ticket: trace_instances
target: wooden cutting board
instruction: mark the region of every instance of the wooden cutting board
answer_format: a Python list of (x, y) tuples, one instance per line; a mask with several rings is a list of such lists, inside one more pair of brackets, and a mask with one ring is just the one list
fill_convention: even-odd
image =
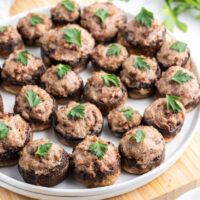
[[(200, 127), (199, 130), (196, 134), (190, 145), (182, 156), (174, 165), (158, 178), (142, 187), (126, 194), (116, 197), (108, 199), (111, 200), (172, 200), (189, 190), (195, 187), (200, 186)], [(27, 10), (48, 5), (57, 3), (60, 0), (16, 0), (16, 1), (11, 10), (11, 16)], [(0, 200), (31, 200), (31, 198), (24, 197), (15, 193), (14, 193), (0, 187)], [(96, 0), (79, 0), (78, 3), (90, 3)]]

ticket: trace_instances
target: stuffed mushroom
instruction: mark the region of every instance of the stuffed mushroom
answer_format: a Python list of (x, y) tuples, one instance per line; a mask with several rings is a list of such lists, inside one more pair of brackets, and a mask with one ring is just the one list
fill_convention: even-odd
[(83, 13), (81, 16), (81, 25), (89, 31), (95, 39), (96, 41), (101, 42), (105, 42), (112, 41), (116, 35), (119, 29), (126, 21), (126, 16), (124, 12), (119, 8), (117, 8), (114, 4), (106, 2), (107, 3), (98, 2), (96, 2), (91, 5), (83, 9)]
[(32, 140), (32, 134), (31, 129), (28, 123), (19, 115), (4, 113), (5, 114), (0, 113), (0, 166), (6, 166), (15, 165), (17, 162), (19, 158), (19, 153), (28, 142)]
[(88, 101), (96, 105), (101, 111), (104, 115), (108, 114), (109, 111), (113, 109), (124, 105), (127, 99), (127, 91), (125, 87), (118, 77), (116, 75), (112, 74), (108, 74), (104, 72), (100, 71), (102, 72), (95, 72), (92, 77), (88, 79), (84, 89), (83, 97), (84, 101)]
[[(155, 56), (156, 52), (159, 50), (163, 43), (165, 37), (166, 31), (164, 27), (161, 22), (156, 19), (154, 19), (153, 13), (152, 13), (144, 8), (142, 8), (140, 12), (136, 17), (126, 24), (120, 28), (120, 30), (117, 39), (118, 42), (127, 47), (127, 49), (131, 55), (132, 54), (150, 56)], [(147, 20), (142, 20), (145, 18)]]
[(124, 106), (126, 107), (121, 107), (111, 110), (107, 116), (108, 124), (109, 127), (114, 135), (118, 137), (122, 137), (127, 131), (135, 127), (139, 126), (142, 120), (142, 117), (140, 113), (136, 110), (128, 106)]
[(53, 119), (53, 126), (55, 135), (58, 140), (65, 145), (70, 146), (75, 146), (85, 138), (89, 135), (95, 135), (99, 136), (101, 134), (103, 127), (103, 118), (101, 113), (99, 109), (93, 104), (89, 103), (85, 103), (81, 104), (74, 101), (69, 101), (67, 105), (63, 107), (56, 111), (54, 116)]
[(23, 51), (16, 51), (9, 56), (5, 61), (2, 68), (1, 73), (1, 77), (2, 85), (3, 89), (9, 92), (14, 94), (18, 94), (20, 90), (24, 85), (33, 84), (39, 84), (40, 80), (40, 76), (44, 73), (45, 69), (41, 60), (38, 58), (34, 56), (24, 49)]
[(27, 85), (22, 88), (19, 93), (16, 97), (15, 100), (14, 111), (15, 113), (19, 113), (30, 125), (33, 131), (39, 131), (44, 130), (50, 127), (51, 126), (52, 116), (56, 108), (56, 104), (55, 101), (46, 91), (35, 85)]
[(1, 26), (0, 29), (0, 57), (2, 58), (6, 58), (12, 53), (17, 50), (23, 49), (24, 47), (24, 45), (21, 36), (15, 28), (11, 26)]
[(129, 173), (136, 174), (143, 174), (149, 171), (158, 166), (164, 161), (165, 155), (165, 142), (163, 137), (156, 129), (151, 126), (139, 126), (133, 129), (132, 129), (125, 134), (121, 140), (120, 140), (118, 149), (121, 156), (122, 162), (122, 169)]
[(152, 95), (152, 94), (155, 90), (155, 84), (156, 80), (160, 77), (160, 68), (155, 58), (146, 57), (142, 56), (131, 55), (130, 57), (123, 62), (122, 66), (122, 70), (120, 73), (120, 77), (122, 81), (126, 86), (128, 90), (128, 93), (130, 98), (139, 99), (145, 98)]
[(191, 66), (190, 52), (188, 48), (187, 49), (187, 44), (179, 41), (177, 41), (168, 34), (167, 33), (163, 44), (159, 51), (157, 53), (156, 57), (158, 62), (160, 66), (163, 71), (167, 70), (169, 67), (174, 66), (180, 66), (184, 68), (189, 70)]
[(76, 1), (72, 0), (62, 0), (62, 1), (58, 3), (55, 7), (52, 8), (50, 12), (51, 12), (51, 18), (54, 24), (57, 25), (65, 25), (69, 23), (78, 23), (80, 19), (80, 7)]
[(100, 44), (96, 47), (94, 52), (91, 54), (92, 66), (99, 70), (103, 70), (109, 73), (116, 73), (120, 71), (122, 67), (122, 62), (125, 61), (128, 56), (128, 52), (127, 52), (126, 48), (119, 44), (115, 43), (114, 44), (104, 45)]
[[(186, 112), (184, 107), (181, 102), (178, 101), (174, 99), (174, 97), (169, 96), (166, 98), (160, 98), (153, 102), (150, 106), (146, 108), (144, 112), (143, 123), (147, 125), (155, 127), (163, 136), (166, 142), (168, 142), (175, 138), (178, 133), (180, 132), (184, 122)], [(178, 107), (175, 108), (170, 106), (172, 102)]]
[(18, 21), (17, 28), (23, 39), (24, 43), (28, 45), (39, 46), (41, 45), (40, 40), (42, 36), (52, 28), (52, 23), (50, 19), (44, 14), (34, 13), (29, 13), (28, 15)]
[(162, 73), (161, 78), (156, 82), (157, 92), (156, 97), (164, 97), (167, 95), (171, 95), (179, 97), (187, 112), (191, 111), (192, 110), (196, 107), (199, 102), (200, 98), (200, 92), (199, 83), (197, 77), (191, 72), (190, 71), (179, 66), (171, 66), (167, 71), (163, 72)]
[(42, 75), (41, 80), (41, 86), (50, 94), (55, 97), (56, 101), (60, 104), (65, 104), (70, 100), (74, 100), (79, 101), (81, 97), (83, 90), (83, 81), (79, 74), (78, 74), (71, 70), (71, 67), (68, 65), (59, 64), (57, 65), (47, 69), (47, 71)]
[(68, 25), (61, 28), (59, 28), (53, 29), (46, 33), (42, 40), (41, 54), (42, 54), (43, 61), (48, 68), (52, 65), (56, 65), (61, 63), (70, 65), (73, 71), (78, 72), (79, 72), (86, 68), (89, 60), (89, 56), (93, 49), (95, 44), (95, 42), (91, 35), (84, 29), (79, 26), (80, 25), (72, 24), (68, 24)]
[(120, 174), (121, 170), (120, 162), (121, 164), (120, 156), (118, 152), (116, 147), (110, 142), (95, 136), (88, 136), (85, 140), (77, 145), (74, 150), (71, 156), (71, 166), (73, 173), (74, 177), (81, 183), (86, 186), (90, 188), (95, 187), (100, 187), (104, 186), (111, 185), (116, 181)]
[(18, 169), (25, 182), (36, 185), (44, 186), (49, 187), (56, 185), (63, 181), (66, 177), (68, 171), (69, 163), (69, 156), (67, 152), (59, 145), (48, 140), (44, 139), (40, 139), (28, 143), (23, 149), (20, 153), (20, 157), (18, 165)]

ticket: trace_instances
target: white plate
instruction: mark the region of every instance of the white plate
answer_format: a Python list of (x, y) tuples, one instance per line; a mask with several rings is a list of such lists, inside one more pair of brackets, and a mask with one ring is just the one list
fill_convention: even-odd
[[(164, 163), (155, 169), (143, 175), (137, 176), (122, 172), (119, 178), (114, 185), (104, 187), (88, 189), (79, 183), (70, 176), (60, 184), (54, 187), (49, 188), (45, 187), (31, 185), (24, 182), (17, 170), (17, 166), (0, 168), (0, 186), (5, 187), (5, 184), (10, 185), (8, 189), (17, 188), (13, 191), (18, 192), (23, 190), (28, 192), (37, 193), (37, 195), (41, 195), (41, 199), (45, 195), (49, 196), (70, 197), (71, 195), (71, 199), (78, 197), (81, 199), (88, 196), (97, 198), (105, 198), (118, 195), (132, 190), (141, 186), (156, 178), (166, 170), (179, 158), (186, 148), (197, 130), (197, 126), (200, 118), (200, 105), (194, 110), (187, 114), (182, 130), (175, 139), (166, 146), (166, 158)], [(15, 26), (20, 18), (25, 16), (29, 12), (37, 12), (44, 13), (49, 15), (49, 11), (50, 7), (45, 7), (43, 8), (35, 9), (15, 16), (6, 21), (3, 25), (11, 24), (11, 25)], [(144, 110), (152, 101), (153, 103), (153, 98), (142, 100), (133, 100), (129, 99), (126, 105), (130, 105), (139, 110), (142, 115)], [(13, 112), (14, 99), (14, 95), (9, 94), (1, 90), (0, 91), (3, 96), (6, 112)], [(103, 132), (101, 137), (111, 141), (117, 146), (119, 139), (113, 136), (108, 127), (106, 122), (104, 126)], [(55, 142), (59, 143), (52, 134), (52, 129), (47, 131), (39, 132), (34, 134), (34, 139), (41, 138), (47, 138)], [(91, 74), (92, 70), (91, 66), (87, 70), (81, 73), (81, 77), (84, 79), (84, 83)], [(39, 48), (26, 48), (29, 50), (36, 56), (40, 56), (40, 52)], [(199, 76), (199, 72), (197, 67), (195, 63), (196, 63), (193, 57), (193, 64), (192, 69), (195, 74)], [(70, 153), (72, 149), (68, 147), (62, 146)], [(133, 17), (133, 15), (127, 13), (129, 19)], [(2, 64), (4, 60), (0, 60), (0, 64)]]

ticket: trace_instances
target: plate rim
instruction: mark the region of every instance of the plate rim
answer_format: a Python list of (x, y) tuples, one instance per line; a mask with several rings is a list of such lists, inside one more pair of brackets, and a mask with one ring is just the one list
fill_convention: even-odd
[[(193, 129), (189, 135), (180, 148), (176, 152), (173, 156), (169, 157), (165, 162), (151, 171), (145, 174), (140, 176), (135, 180), (129, 180), (119, 184), (102, 187), (94, 188), (69, 189), (64, 189), (48, 187), (38, 186), (32, 185), (15, 179), (3, 174), (0, 171), (0, 179), (4, 182), (17, 188), (36, 193), (50, 195), (48, 194), (63, 196), (69, 196), (73, 197), (78, 195), (80, 197), (88, 196), (99, 195), (103, 193), (109, 193), (116, 190), (122, 190), (121, 194), (137, 188), (147, 183), (156, 178), (169, 168), (183, 153), (186, 149), (196, 133), (199, 126), (200, 120), (200, 112), (197, 113), (197, 120), (195, 125)], [(55, 5), (49, 5), (51, 6), (46, 6), (25, 11), (11, 17), (6, 20), (4, 20), (2, 24), (8, 23), (10, 21), (23, 16), (30, 12), (39, 12), (44, 10), (48, 10)], [(192, 61), (198, 74), (194, 74), (199, 78), (199, 70), (197, 66), (197, 59), (191, 56)], [(116, 6), (122, 5), (121, 1), (114, 4), (118, 5)], [(81, 8), (89, 4), (80, 4)], [(200, 104), (195, 108), (200, 111)], [(134, 16), (129, 12), (124, 12), (127, 14)], [(0, 186), (5, 187), (2, 185), (0, 181)], [(171, 34), (175, 37), (177, 35)]]

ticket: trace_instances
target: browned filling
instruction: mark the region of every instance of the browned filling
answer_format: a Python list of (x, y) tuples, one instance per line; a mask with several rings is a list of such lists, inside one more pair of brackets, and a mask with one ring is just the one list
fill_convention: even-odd
[[(66, 153), (68, 152), (63, 151), (61, 162), (60, 164), (51, 169), (49, 169), (47, 170), (47, 174), (43, 175), (45, 174), (40, 175), (36, 174), (33, 170), (29, 171), (28, 171), (24, 169), (19, 165), (18, 166), (19, 173), (20, 173), (24, 180), (28, 183), (36, 185), (49, 186), (49, 187), (52, 186), (56, 185), (65, 179), (65, 176), (66, 178), (69, 162), (69, 155)], [(45, 169), (45, 166), (44, 167)]]
[[(155, 81), (157, 80), (152, 81), (154, 82), (148, 83), (139, 83), (140, 84), (134, 87), (135, 86), (127, 86), (128, 89), (133, 90), (149, 89), (155, 89)], [(161, 75), (161, 71), (159, 67), (158, 67), (156, 71), (157, 78), (159, 79), (160, 75)], [(133, 82), (138, 83), (138, 80), (137, 81), (134, 75), (132, 76), (131, 77), (131, 82), (133, 83), (135, 83)]]
[(189, 103), (184, 106), (187, 110), (188, 109), (192, 107), (194, 107), (198, 104), (200, 99), (199, 98), (199, 97), (193, 100), (193, 101)]
[(167, 130), (163, 128), (159, 127), (158, 126), (154, 124), (149, 122), (150, 121), (146, 121), (143, 117), (143, 122), (145, 125), (152, 126), (158, 130), (163, 136), (163, 137), (167, 138), (171, 138), (175, 137), (178, 132), (179, 132), (182, 127), (183, 124), (178, 124), (174, 127), (175, 126), (170, 126), (170, 130)]
[[(50, 123), (52, 120), (52, 118), (57, 106), (56, 103), (55, 99), (53, 98), (52, 97), (53, 101), (53, 110), (50, 116), (49, 117), (48, 121), (41, 121), (41, 120), (30, 117), (29, 118), (27, 121), (24, 117), (24, 120), (31, 124), (35, 124), (37, 126), (43, 125), (47, 123)], [(20, 114), (23, 118), (22, 111), (20, 112), (18, 112), (17, 107), (18, 107), (18, 103), (16, 100), (14, 107), (14, 113)], [(26, 108), (30, 110), (31, 110), (31, 107)]]
[[(156, 59), (159, 65), (162, 69), (164, 71), (168, 69), (169, 67), (174, 66), (176, 65), (176, 61), (172, 64), (164, 64), (161, 62), (159, 60), (156, 55)], [(190, 60), (190, 52), (188, 52), (188, 57), (186, 57), (184, 61), (181, 65), (182, 68), (183, 66), (183, 68), (187, 65), (189, 60)]]
[(40, 38), (40, 36), (36, 36), (31, 39), (28, 37), (29, 36), (23, 33), (27, 31), (23, 29), (25, 28), (22, 26), (21, 27), (17, 27), (17, 29), (21, 36), (24, 42), (25, 43), (30, 45), (36, 43), (36, 40), (37, 42)]
[[(0, 153), (0, 165), (5, 163), (9, 163), (15, 161), (17, 161), (19, 157), (19, 152), (24, 148), (22, 147), (18, 147), (14, 148), (11, 148), (6, 151), (7, 152)], [(26, 135), (26, 139), (24, 143), (24, 146), (30, 141), (32, 137), (32, 133), (30, 127), (28, 131), (27, 129)]]
[(52, 13), (51, 18), (51, 19), (55, 25), (64, 25), (68, 23), (72, 23), (79, 24), (80, 22), (80, 17), (81, 11), (79, 8), (78, 13), (79, 11), (79, 17), (72, 21), (62, 20), (60, 18), (60, 14), (61, 13), (57, 12)]
[[(184, 105), (185, 109), (189, 110), (190, 108), (194, 107), (199, 103), (200, 99), (200, 97), (195, 98), (197, 99), (193, 99), (193, 101), (188, 103), (189, 104)], [(166, 94), (162, 94), (158, 92), (160, 91), (157, 91), (156, 94), (156, 98), (161, 97), (166, 97)]]
[[(148, 47), (145, 45), (141, 42), (137, 42), (136, 44), (135, 39), (135, 38), (130, 39), (132, 40), (128, 39), (128, 33), (123, 29), (121, 29), (121, 33), (124, 38), (134, 46), (138, 48), (139, 47)], [(159, 46), (159, 47), (161, 46), (165, 36), (166, 32), (166, 30), (165, 30), (162, 35), (162, 39), (155, 42), (152, 42), (150, 46), (149, 47), (154, 48)]]
[(104, 71), (108, 73), (112, 73), (119, 74), (122, 69), (122, 65), (120, 65), (122, 64), (118, 65), (117, 70), (113, 70), (107, 69), (102, 66), (101, 66), (96, 62), (93, 60), (92, 61), (92, 65), (95, 69), (99, 71), (103, 69)]
[(38, 68), (37, 73), (36, 73), (33, 75), (31, 80), (26, 80), (22, 82), (21, 82), (14, 80), (13, 79), (11, 76), (7, 76), (6, 78), (1, 78), (1, 80), (11, 85), (19, 86), (30, 85), (39, 85), (40, 83), (40, 79), (41, 75), (45, 72), (45, 68), (42, 64), (42, 66)]
[(165, 149), (163, 149), (162, 154), (158, 156), (149, 162), (145, 169), (144, 168), (142, 164), (138, 164), (136, 159), (134, 158), (130, 158), (132, 159), (127, 158), (123, 152), (121, 146), (119, 146), (119, 152), (121, 156), (122, 160), (122, 166), (125, 166), (129, 168), (136, 168), (138, 170), (142, 170), (140, 171), (144, 173), (152, 169), (161, 164), (164, 159), (165, 155)]
[(108, 127), (111, 129), (115, 136), (120, 137), (121, 138), (124, 134), (125, 132), (126, 134), (127, 130), (119, 131), (113, 131), (111, 126), (108, 122)]
[[(67, 97), (60, 95), (56, 95), (52, 94), (58, 101), (59, 99), (65, 101), (74, 100), (72, 99), (77, 99), (77, 101), (80, 100), (81, 96), (83, 92), (83, 82), (81, 82), (80, 87), (76, 90), (70, 93), (68, 93)], [(45, 83), (40, 82), (39, 86), (44, 89), (45, 89)]]
[(42, 45), (41, 50), (41, 54), (44, 61), (44, 63), (47, 59), (49, 61), (45, 63), (49, 66), (52, 65), (56, 65), (61, 63), (64, 64), (68, 64), (73, 68), (71, 69), (75, 69), (81, 67), (82, 67), (87, 64), (89, 60), (89, 56), (84, 57), (75, 59), (74, 61), (68, 61), (60, 60), (56, 60), (51, 57), (51, 54), (55, 51), (50, 49), (49, 50), (45, 49)]
[(18, 40), (7, 43), (0, 43), (0, 54), (7, 54), (11, 52), (15, 49), (22, 49), (24, 45), (22, 41), (19, 39)]
[(123, 101), (126, 96), (127, 91), (125, 87), (124, 86), (123, 84), (122, 86), (122, 93), (121, 97), (116, 98), (112, 101), (106, 104), (104, 102), (98, 101), (94, 101), (93, 98), (90, 97), (90, 94), (88, 94), (88, 89), (86, 89), (92, 86), (92, 83), (86, 83), (85, 87), (84, 88), (84, 92), (83, 97), (84, 101), (88, 101), (94, 104), (101, 110), (104, 115), (107, 114), (108, 111), (111, 110), (116, 107)]
[(73, 159), (71, 159), (70, 165), (71, 169), (73, 172), (74, 176), (78, 179), (86, 180), (92, 182), (101, 182), (106, 179), (108, 178), (106, 177), (116, 174), (120, 169), (120, 160), (116, 160), (118, 161), (114, 163), (112, 167), (109, 168), (109, 171), (105, 172), (102, 172), (98, 163), (94, 160), (95, 163), (94, 164), (95, 168), (93, 168), (95, 174), (96, 174), (95, 178), (94, 175), (91, 173), (89, 173), (85, 171), (80, 171), (76, 169), (75, 164), (73, 161)]
[[(68, 133), (63, 134), (59, 132), (56, 128), (56, 127), (59, 122), (57, 120), (56, 114), (54, 114), (52, 119), (52, 123), (55, 133), (58, 137), (59, 138), (62, 140), (65, 140), (66, 142), (71, 144), (72, 145), (76, 145), (85, 139), (86, 138), (74, 137), (70, 134)], [(93, 127), (90, 128), (89, 133), (90, 134), (86, 134), (91, 136), (94, 135), (99, 136), (101, 133), (103, 129), (103, 126), (104, 122), (102, 122), (101, 127), (96, 131), (93, 130)]]
[(152, 56), (156, 54), (156, 53), (160, 48), (164, 40), (166, 34), (166, 30), (164, 31), (162, 35), (162, 39), (160, 40), (155, 41), (157, 42), (152, 42), (150, 46), (147, 46), (145, 45), (141, 42), (137, 42), (136, 44), (135, 39), (136, 38), (128, 39), (128, 34), (124, 29), (120, 29), (120, 33), (123, 38), (124, 36), (124, 38), (131, 46), (132, 47), (136, 49), (138, 53), (141, 52), (142, 52), (146, 55)]

